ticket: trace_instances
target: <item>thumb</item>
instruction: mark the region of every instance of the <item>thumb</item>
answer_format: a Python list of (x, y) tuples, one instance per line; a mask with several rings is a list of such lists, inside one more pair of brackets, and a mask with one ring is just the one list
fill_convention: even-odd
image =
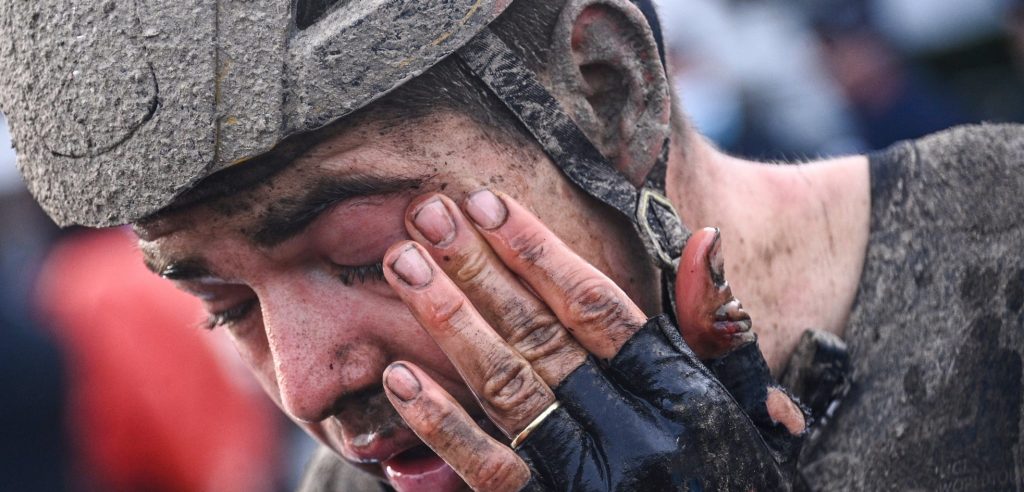
[(683, 250), (676, 281), (677, 319), (682, 337), (701, 360), (706, 360), (719, 358), (746, 344), (754, 341), (755, 337), (751, 329), (751, 320), (738, 300), (733, 297), (731, 289), (724, 276), (724, 259), (721, 249), (721, 232), (716, 228), (705, 228), (694, 233)]

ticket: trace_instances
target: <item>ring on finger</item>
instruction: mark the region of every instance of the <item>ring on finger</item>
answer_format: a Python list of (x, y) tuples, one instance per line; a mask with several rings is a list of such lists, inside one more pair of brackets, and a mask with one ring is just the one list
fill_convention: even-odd
[(531, 433), (542, 424), (544, 420), (560, 407), (560, 403), (556, 400), (539, 415), (534, 420), (515, 436), (511, 443), (511, 449), (517, 449)]

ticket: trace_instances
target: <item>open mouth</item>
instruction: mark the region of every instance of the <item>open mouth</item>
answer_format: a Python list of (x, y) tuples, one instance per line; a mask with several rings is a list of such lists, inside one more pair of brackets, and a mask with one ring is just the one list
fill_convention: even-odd
[(455, 491), (464, 489), (464, 483), (451, 467), (426, 445), (420, 445), (402, 452), (382, 462), (381, 465), (386, 476), (394, 488), (401, 492), (438, 491)]

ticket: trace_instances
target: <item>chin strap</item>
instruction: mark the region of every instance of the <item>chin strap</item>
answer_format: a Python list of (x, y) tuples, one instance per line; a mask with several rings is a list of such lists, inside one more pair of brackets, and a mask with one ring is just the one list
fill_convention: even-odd
[(592, 197), (616, 210), (631, 222), (654, 263), (661, 270), (666, 312), (674, 313), (674, 282), (682, 249), (690, 235), (665, 195), (665, 179), (670, 141), (664, 143), (661, 156), (639, 190), (612, 165), (568, 115), (550, 92), (538, 81), (536, 76), (504, 42), (489, 29), (485, 29), (456, 53), (463, 63), (521, 122), (570, 181)]

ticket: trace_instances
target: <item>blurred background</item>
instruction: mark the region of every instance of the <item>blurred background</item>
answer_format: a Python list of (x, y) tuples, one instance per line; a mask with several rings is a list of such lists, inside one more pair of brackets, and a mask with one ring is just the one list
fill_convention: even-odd
[[(58, 230), (35, 205), (20, 181), (4, 118), (0, 118), (0, 491), (281, 491), (293, 488), (313, 445), (275, 410), (243, 368), (224, 337), (199, 329), (202, 314), (198, 303), (146, 272), (128, 230)], [(1024, 121), (1024, 0), (658, 0), (677, 88), (690, 121), (724, 151), (756, 159), (795, 161), (881, 149), (897, 141), (917, 137), (958, 124), (983, 121)]]
[(684, 108), (697, 128), (725, 150), (748, 158), (802, 160), (831, 155), (877, 150), (903, 139), (919, 137), (957, 124), (982, 121), (1021, 121), (1024, 116), (1024, 0), (657, 0), (672, 58), (671, 63)]

